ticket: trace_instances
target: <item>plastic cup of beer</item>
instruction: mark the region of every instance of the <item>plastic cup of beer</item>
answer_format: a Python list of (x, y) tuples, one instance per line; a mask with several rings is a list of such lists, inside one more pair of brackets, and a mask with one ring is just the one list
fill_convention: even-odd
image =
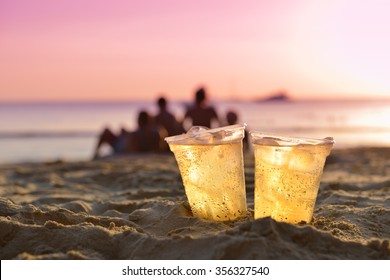
[(333, 138), (315, 139), (295, 137), (287, 137), (263, 134), (252, 130), (250, 134), (255, 156), (255, 205), (254, 218), (256, 219), (269, 216), (278, 221), (296, 224), (303, 222), (309, 223), (312, 218), (321, 178), (326, 158), (329, 155), (334, 143)]
[(232, 125), (213, 129), (209, 129), (204, 127), (194, 126), (185, 134), (165, 138), (169, 145), (170, 149), (174, 154), (180, 171), (187, 198), (194, 216), (200, 218), (215, 221), (225, 221), (234, 220), (246, 215), (247, 210), (243, 158), (243, 147), (242, 140), (244, 136), (245, 125)]

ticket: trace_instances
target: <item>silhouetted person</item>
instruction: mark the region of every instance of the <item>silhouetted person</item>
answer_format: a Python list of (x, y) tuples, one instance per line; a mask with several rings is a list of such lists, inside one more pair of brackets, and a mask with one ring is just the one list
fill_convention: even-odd
[(218, 116), (214, 107), (207, 105), (206, 92), (204, 88), (201, 88), (196, 91), (195, 96), (195, 104), (188, 109), (185, 115), (183, 123), (186, 119), (190, 119), (192, 123), (192, 126), (203, 126), (211, 128), (211, 124), (213, 120), (219, 124)]
[(237, 114), (235, 112), (231, 111), (230, 111), (226, 114), (226, 118), (228, 125), (232, 125), (237, 124), (238, 118)]
[(118, 154), (125, 153), (127, 144), (128, 138), (130, 134), (123, 128), (122, 128), (120, 133), (117, 135), (107, 128), (105, 128), (98, 138), (98, 142), (94, 152), (94, 158), (98, 158), (99, 156), (99, 152), (100, 148), (103, 144), (107, 144), (111, 147), (112, 151), (114, 154)]
[(149, 115), (146, 111), (141, 111), (138, 116), (138, 129), (133, 132), (128, 132), (122, 128), (120, 133), (118, 136), (109, 129), (104, 129), (102, 133), (99, 137), (98, 142), (94, 154), (94, 158), (99, 158), (99, 153), (100, 147), (104, 144), (108, 144), (112, 149), (114, 154), (124, 154), (134, 152), (142, 152), (159, 151), (162, 146), (162, 140), (159, 133), (157, 126), (153, 124)]
[[(226, 115), (226, 120), (228, 125), (233, 125), (237, 124), (238, 120), (238, 114), (233, 111), (228, 111)], [(249, 149), (249, 135), (247, 131), (247, 130), (244, 131), (245, 135), (245, 136), (243, 140), (243, 145), (244, 149)]]
[(138, 118), (138, 129), (130, 134), (127, 140), (126, 150), (129, 152), (156, 152), (160, 151), (163, 144), (163, 141), (161, 137), (157, 126), (153, 122), (149, 114), (145, 111), (140, 111)]
[(184, 130), (182, 126), (176, 119), (174, 115), (167, 110), (167, 101), (164, 97), (160, 97), (157, 102), (159, 108), (159, 112), (158, 113), (155, 117), (155, 123), (165, 129), (167, 133), (167, 136), (172, 136), (184, 133)]

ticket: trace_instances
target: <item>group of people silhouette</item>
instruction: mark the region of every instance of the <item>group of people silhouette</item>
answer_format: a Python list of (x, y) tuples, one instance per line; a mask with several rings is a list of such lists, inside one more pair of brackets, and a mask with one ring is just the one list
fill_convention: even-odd
[[(224, 124), (219, 118), (215, 108), (207, 104), (207, 96), (205, 88), (201, 87), (195, 93), (195, 101), (193, 105), (188, 108), (182, 121), (178, 121), (174, 115), (168, 111), (167, 101), (164, 97), (160, 97), (157, 101), (159, 111), (156, 116), (152, 116), (146, 111), (140, 111), (138, 115), (138, 127), (135, 131), (129, 132), (122, 128), (119, 134), (116, 134), (106, 127), (99, 136), (97, 144), (94, 153), (94, 158), (100, 157), (100, 149), (105, 144), (110, 146), (114, 154), (140, 153), (145, 152), (161, 152), (168, 151), (168, 147), (163, 138), (169, 136), (178, 135), (184, 133), (192, 126), (204, 126), (210, 128), (214, 125), (219, 126)], [(229, 111), (226, 116), (226, 121), (229, 126), (237, 123), (238, 117), (235, 112)]]

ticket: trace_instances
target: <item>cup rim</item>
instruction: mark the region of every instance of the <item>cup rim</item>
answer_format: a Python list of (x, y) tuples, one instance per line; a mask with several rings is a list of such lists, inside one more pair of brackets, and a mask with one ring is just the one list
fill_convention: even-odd
[(309, 145), (333, 145), (335, 142), (333, 138), (334, 137), (316, 138), (305, 137), (293, 136), (287, 136), (270, 133), (265, 133), (254, 130), (249, 131), (250, 139), (251, 143), (257, 145), (277, 146), (269, 143), (255, 143), (261, 139), (268, 140), (273, 140), (278, 142), (278, 146), (286, 146)]
[(216, 133), (222, 131), (226, 131), (243, 130), (246, 128), (247, 124), (245, 123), (243, 124), (238, 124), (226, 126), (210, 129), (206, 127), (198, 126), (193, 126), (194, 127), (198, 127), (206, 129), (201, 131), (200, 131), (195, 135), (190, 135), (186, 133), (180, 134), (181, 135), (170, 136), (163, 139), (167, 142), (173, 144), (177, 142), (187, 139), (204, 136), (203, 135)]

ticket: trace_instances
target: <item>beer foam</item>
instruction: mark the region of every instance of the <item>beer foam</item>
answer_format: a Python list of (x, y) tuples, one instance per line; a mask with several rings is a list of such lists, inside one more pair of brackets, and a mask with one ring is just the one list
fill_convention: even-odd
[(193, 145), (201, 145), (218, 144), (231, 143), (239, 141), (243, 139), (245, 134), (244, 131), (246, 124), (241, 125), (235, 125), (227, 126), (211, 129), (201, 126), (193, 126), (187, 133), (179, 135), (168, 137), (164, 139), (169, 143), (167, 144)]
[(333, 145), (334, 141), (332, 137), (328, 137), (321, 139), (311, 138), (282, 136), (266, 134), (255, 131), (249, 131), (250, 137), (252, 143), (257, 145), (272, 146), (290, 146), (313, 145)]

